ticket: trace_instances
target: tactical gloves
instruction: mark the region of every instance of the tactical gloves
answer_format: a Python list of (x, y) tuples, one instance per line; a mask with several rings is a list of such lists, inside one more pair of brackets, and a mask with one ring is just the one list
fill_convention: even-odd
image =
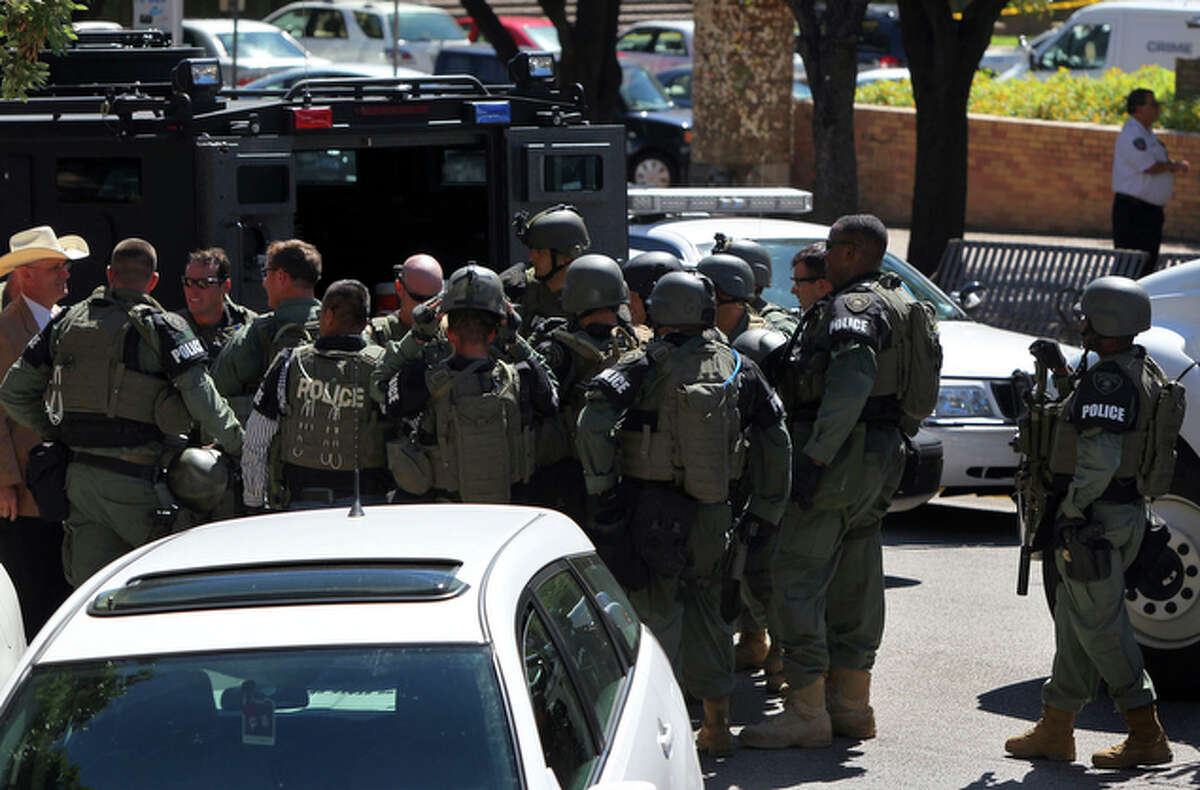
[(791, 497), (794, 502), (804, 509), (812, 508), (813, 497), (819, 485), (823, 467), (819, 466), (808, 455), (800, 454), (799, 457), (793, 459)]
[(413, 310), (412, 317), (413, 321), (412, 330), (414, 336), (422, 343), (429, 342), (437, 337), (440, 325), (440, 315), (437, 303), (441, 300), (432, 300), (416, 306)]
[(624, 486), (618, 485), (599, 494), (589, 494), (586, 503), (587, 520), (586, 531), (595, 540), (613, 539), (623, 533), (628, 523), (630, 505)]
[(1050, 371), (1057, 371), (1066, 369), (1067, 363), (1059, 345), (1054, 341), (1040, 337), (1030, 345), (1029, 350), (1037, 362)]

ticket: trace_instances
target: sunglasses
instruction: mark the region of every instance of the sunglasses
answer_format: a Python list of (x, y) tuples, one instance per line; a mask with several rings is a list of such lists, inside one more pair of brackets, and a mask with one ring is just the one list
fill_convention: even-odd
[(200, 278), (185, 277), (181, 277), (182, 283), (185, 288), (189, 287), (204, 290), (211, 286), (215, 286), (225, 282), (225, 278), (221, 278), (216, 276), (212, 276)]

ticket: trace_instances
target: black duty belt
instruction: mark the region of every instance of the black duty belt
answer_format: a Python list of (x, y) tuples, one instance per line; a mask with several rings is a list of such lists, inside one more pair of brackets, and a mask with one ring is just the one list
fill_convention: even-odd
[(116, 473), (153, 482), (157, 474), (158, 468), (156, 464), (141, 464), (123, 460), (119, 458), (78, 451), (72, 451), (71, 462), (78, 463), (110, 471)]
[(1136, 479), (1132, 477), (1118, 479), (1114, 478), (1096, 500), (1106, 504), (1128, 504), (1143, 499), (1137, 488)]
[[(875, 396), (867, 399), (857, 421), (866, 423), (879, 424), (899, 425), (902, 412), (898, 400), (893, 396)], [(790, 420), (802, 422), (812, 422), (816, 420), (820, 405), (820, 401), (794, 406), (789, 409)]]

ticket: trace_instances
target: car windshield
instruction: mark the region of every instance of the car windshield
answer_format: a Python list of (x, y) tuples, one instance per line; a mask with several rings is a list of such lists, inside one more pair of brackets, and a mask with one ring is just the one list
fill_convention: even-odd
[[(440, 12), (406, 12), (398, 16), (397, 33), (398, 39), (415, 40), (459, 40), (467, 38), (462, 29), (451, 16)], [(393, 14), (387, 14), (387, 26), (391, 29)]]
[(661, 86), (649, 73), (645, 68), (631, 64), (622, 64), (622, 83), (620, 87), (620, 95), (630, 111), (655, 111), (672, 109), (673, 105)]
[(37, 667), (20, 688), (0, 719), (0, 770), (9, 788), (125, 788), (403, 787), (410, 788), (461, 787), (517, 788), (519, 781), (513, 744), (489, 649), (482, 646), (409, 646), (263, 651), (113, 660)]
[[(754, 240), (768, 249), (772, 263), (772, 284), (764, 290), (764, 298), (776, 304), (787, 306), (797, 306), (797, 300), (791, 293), (791, 260), (797, 252), (807, 246), (823, 239), (758, 238)], [(888, 252), (884, 257), (883, 270), (896, 273), (903, 281), (907, 290), (917, 299), (930, 302), (936, 308), (938, 320), (955, 320), (966, 319), (966, 315), (955, 302), (926, 277), (908, 263)], [(711, 254), (714, 242), (710, 241), (696, 245), (701, 257)]]
[[(308, 55), (304, 49), (279, 32), (239, 32), (237, 38), (239, 59), (248, 58), (304, 58)], [(228, 55), (232, 58), (233, 42), (233, 33), (218, 34), (217, 38)]]
[(530, 26), (523, 28), (523, 32), (534, 42), (534, 45), (540, 49), (548, 51), (557, 51), (561, 50), (561, 45), (557, 31), (553, 26)]

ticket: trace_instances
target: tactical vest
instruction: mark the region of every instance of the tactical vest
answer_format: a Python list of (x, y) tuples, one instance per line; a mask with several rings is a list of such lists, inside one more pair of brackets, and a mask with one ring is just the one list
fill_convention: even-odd
[(421, 418), (419, 435), (431, 460), (434, 488), (455, 494), (464, 502), (505, 503), (510, 501), (512, 484), (528, 481), (534, 470), (532, 430), (522, 419), (519, 375), (514, 365), (495, 360), (490, 370), (480, 370), (487, 362), (480, 359), (459, 372), (444, 363), (426, 372), (426, 384), (430, 394), (430, 404)]
[[(1133, 384), (1137, 400), (1137, 413), (1133, 427), (1122, 433), (1121, 464), (1112, 476), (1114, 480), (1135, 479), (1139, 495), (1150, 497), (1160, 496), (1169, 489), (1177, 455), (1175, 444), (1185, 411), (1183, 387), (1167, 378), (1157, 364), (1138, 346), (1133, 351), (1120, 353), (1107, 357), (1102, 361), (1115, 363), (1123, 375)], [(1052, 476), (1071, 476), (1075, 473), (1078, 427), (1071, 419), (1080, 390), (1078, 386), (1059, 403), (1048, 404), (1042, 408), (1048, 412), (1045, 419), (1052, 425), (1048, 450), (1048, 469)]]
[(309, 344), (297, 348), (292, 357), (288, 370), (286, 411), (280, 421), (280, 462), (306, 468), (333, 471), (353, 471), (356, 461), (360, 470), (386, 468), (384, 431), (379, 410), (368, 391), (371, 374), (383, 360), (384, 348), (369, 344), (359, 351), (321, 349)]
[(619, 466), (623, 474), (633, 478), (674, 483), (699, 502), (706, 504), (726, 502), (732, 483), (743, 475), (748, 441), (744, 433), (738, 407), (741, 355), (728, 345), (700, 335), (678, 346), (662, 340), (651, 343), (645, 350), (655, 369), (650, 380), (643, 386), (634, 409), (629, 412), (618, 431)]
[[(285, 348), (294, 348), (302, 344), (314, 342), (319, 336), (319, 321), (310, 320), (303, 323), (295, 322), (282, 322), (276, 315), (271, 314), (254, 321), (250, 326), (252, 331), (258, 336), (261, 355), (259, 362), (259, 370), (265, 375), (278, 353)], [(241, 422), (245, 423), (252, 409), (254, 391), (258, 385), (256, 381), (249, 393), (226, 396), (228, 403)]]
[(161, 440), (165, 431), (173, 435), (190, 431), (192, 421), (178, 393), (161, 371), (143, 372), (139, 370), (138, 351), (140, 342), (154, 331), (149, 321), (157, 306), (149, 303), (139, 303), (127, 308), (105, 295), (96, 294), (70, 310), (59, 330), (50, 391), (50, 421), (61, 423), (62, 439), (70, 447), (119, 447), (134, 446)]
[(572, 380), (560, 382), (560, 413), (553, 418), (540, 421), (536, 429), (536, 462), (539, 467), (568, 458), (576, 457), (575, 440), (577, 420), (585, 401), (587, 383), (603, 369), (613, 364), (625, 353), (641, 346), (635, 335), (617, 326), (608, 339), (600, 341), (583, 329), (571, 331), (563, 327), (551, 331), (546, 338), (563, 346), (573, 358)]

